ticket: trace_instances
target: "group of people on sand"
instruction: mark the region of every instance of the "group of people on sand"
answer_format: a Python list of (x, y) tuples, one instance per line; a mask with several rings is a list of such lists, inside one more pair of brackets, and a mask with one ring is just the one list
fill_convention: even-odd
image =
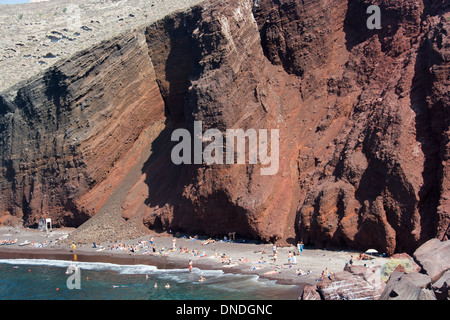
[(326, 267), (325, 270), (322, 271), (321, 276), (317, 279), (315, 280), (317, 281), (321, 281), (325, 279), (325, 278), (329, 278), (330, 280), (330, 277), (335, 273), (330, 272), (328, 269), (328, 267)]
[[(106, 249), (111, 250), (123, 250), (129, 253), (152, 253), (155, 255), (164, 255), (168, 252), (177, 252), (185, 254), (189, 254), (197, 258), (206, 256), (205, 252), (200, 253), (198, 249), (190, 249), (185, 246), (180, 246), (177, 250), (175, 237), (172, 241), (172, 247), (168, 251), (163, 247), (157, 252), (155, 240), (152, 236), (149, 241), (140, 240), (135, 244), (118, 243), (111, 245)], [(287, 257), (287, 263), (281, 266), (277, 265), (279, 254), (277, 246), (274, 243), (272, 247), (273, 270), (267, 272), (264, 274), (271, 274), (280, 273), (282, 269), (291, 268), (295, 265), (297, 265), (297, 258), (303, 252), (304, 246), (303, 242), (298, 242), (295, 250), (289, 250)], [(233, 262), (232, 257), (224, 253), (220, 254), (215, 252), (213, 256), (225, 266), (233, 266), (238, 264)], [(257, 261), (253, 262), (257, 264), (252, 266), (251, 270), (255, 271), (263, 268), (263, 264), (268, 262), (263, 258), (267, 251), (263, 249), (263, 250), (257, 252), (262, 252), (262, 257)], [(316, 280), (321, 281), (331, 276), (333, 274), (326, 268)], [(310, 270), (304, 271), (299, 268), (297, 268), (294, 275), (301, 276), (312, 273)], [(356, 259), (359, 260), (368, 260), (373, 258), (362, 252)], [(212, 239), (202, 240), (201, 245), (206, 245), (217, 242)], [(250, 259), (242, 257), (236, 261), (242, 263), (251, 263)], [(193, 261), (189, 258), (188, 266), (189, 272), (193, 272)], [(194, 237), (190, 237), (189, 240), (198, 240), (198, 236)], [(206, 280), (202, 275), (199, 280), (202, 282)], [(352, 264), (353, 255), (350, 260)]]
[(360, 253), (358, 257), (355, 259), (360, 260), (372, 260), (375, 258), (371, 256), (370, 256), (365, 253)]
[[(167, 254), (167, 252), (171, 252), (176, 251), (176, 239), (173, 240), (172, 248), (167, 249), (163, 245), (158, 251), (153, 237), (151, 237), (149, 242), (142, 240), (138, 240), (136, 244), (117, 243), (108, 246), (105, 250), (111, 251), (120, 250), (130, 254), (138, 253), (145, 254), (161, 255), (163, 256)], [(97, 248), (100, 247), (95, 243), (93, 243), (93, 248)]]
[[(295, 251), (289, 251), (288, 255), (287, 262), (289, 265), (297, 264), (297, 260)], [(276, 264), (278, 259), (278, 252), (277, 248), (275, 244), (273, 244), (272, 248), (273, 256), (272, 254), (273, 259), (273, 263)], [(304, 248), (303, 242), (299, 242), (297, 245), (298, 255), (303, 252), (303, 246)]]
[[(142, 252), (140, 251), (146, 252), (150, 249), (151, 250), (152, 248), (146, 247), (145, 248), (143, 242), (139, 242), (135, 245), (135, 244), (118, 243), (110, 245), (107, 249), (107, 250), (111, 251), (118, 250), (124, 251), (128, 253), (133, 253)], [(156, 248), (153, 244), (153, 251), (154, 253), (156, 250)], [(97, 247), (95, 245), (95, 243), (93, 247)]]
[(12, 245), (16, 243), (17, 241), (17, 239), (6, 239), (4, 240), (0, 240), (0, 245)]
[[(49, 243), (49, 241), (48, 240), (44, 242), (41, 243), (33, 241), (28, 241), (27, 239), (27, 241), (20, 243), (18, 243), (18, 246), (30, 246), (34, 248), (41, 248), (46, 247)], [(16, 244), (18, 240), (16, 239), (7, 239), (3, 240), (0, 240), (0, 246), (6, 245), (7, 246)]]
[(300, 276), (310, 274), (312, 271), (309, 270), (305, 272), (306, 271), (304, 271), (299, 268), (298, 268), (295, 273), (296, 275)]
[(211, 243), (215, 243), (215, 240), (210, 238), (209, 239), (202, 241), (201, 245), (207, 245)]

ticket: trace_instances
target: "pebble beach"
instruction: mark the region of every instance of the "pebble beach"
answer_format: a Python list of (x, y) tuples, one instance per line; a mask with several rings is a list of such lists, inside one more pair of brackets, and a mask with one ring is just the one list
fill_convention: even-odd
[(68, 228), (54, 229), (50, 232), (20, 227), (1, 227), (0, 232), (0, 241), (6, 241), (0, 248), (0, 258), (31, 258), (69, 260), (96, 262), (107, 262), (121, 264), (150, 264), (162, 269), (178, 268), (176, 269), (189, 268), (189, 262), (196, 268), (207, 270), (220, 270), (227, 272), (242, 274), (253, 274), (265, 279), (276, 280), (279, 284), (298, 285), (302, 287), (307, 284), (314, 285), (320, 281), (324, 271), (334, 273), (342, 271), (346, 264), (352, 259), (354, 265), (364, 265), (368, 267), (385, 264), (388, 258), (378, 257), (373, 257), (369, 260), (357, 260), (362, 253), (350, 251), (336, 251), (320, 249), (304, 248), (300, 253), (296, 246), (276, 247), (276, 260), (274, 262), (273, 245), (260, 243), (243, 239), (233, 242), (223, 239), (209, 239), (190, 235), (159, 233), (150, 234), (133, 239), (122, 239), (122, 241), (86, 244), (70, 243), (68, 238), (75, 229)]

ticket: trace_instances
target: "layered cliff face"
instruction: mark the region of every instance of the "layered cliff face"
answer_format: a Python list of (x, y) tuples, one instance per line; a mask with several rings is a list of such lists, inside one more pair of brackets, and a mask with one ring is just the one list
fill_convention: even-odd
[[(145, 37), (138, 32), (117, 39), (113, 39), (78, 54), (69, 60), (59, 64), (27, 82), (15, 87), (2, 97), (2, 114), (1, 150), (3, 167), (2, 192), (2, 214), (6, 220), (9, 215), (23, 218), (25, 225), (34, 225), (41, 216), (53, 218), (55, 225), (78, 226), (99, 209), (123, 176), (127, 175), (126, 167), (133, 163), (141, 151), (137, 144), (144, 135), (144, 130), (164, 117), (164, 107), (154, 75), (154, 71), (147, 53)], [(118, 163), (123, 168), (115, 168)]]
[[(160, 21), (101, 43), (2, 94), (1, 105), (2, 202), (3, 220), (23, 217), (25, 225), (33, 225), (41, 216), (50, 216), (60, 225), (78, 226), (92, 216), (73, 236), (76, 240), (107, 239), (128, 225), (205, 234), (213, 236), (235, 232), (241, 236), (284, 243), (299, 240), (321, 247), (375, 248), (384, 252), (411, 251), (429, 238), (448, 234), (448, 152), (449, 58), (448, 30), (450, 26), (448, 7), (441, 1), (380, 1), (382, 29), (369, 31), (366, 26), (368, 1), (260, 1), (230, 0), (205, 2), (188, 10), (172, 14)], [(194, 121), (202, 121), (203, 129), (279, 130), (279, 166), (276, 175), (260, 175), (261, 164), (196, 164), (175, 165), (170, 156), (177, 142), (170, 139), (174, 130), (182, 128), (194, 133)]]

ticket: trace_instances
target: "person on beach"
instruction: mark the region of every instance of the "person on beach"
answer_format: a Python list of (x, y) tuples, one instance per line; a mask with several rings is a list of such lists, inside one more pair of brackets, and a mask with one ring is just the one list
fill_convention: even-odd
[(329, 278), (332, 274), (333, 273), (329, 272), (328, 268), (326, 267), (324, 271), (322, 273), (320, 279), (320, 281), (326, 278), (327, 277)]
[(192, 260), (189, 260), (189, 272), (192, 272), (193, 264)]
[(299, 255), (301, 253), (302, 253), (304, 245), (303, 242), (298, 242), (297, 247)]
[(273, 255), (274, 264), (276, 264), (278, 255), (276, 251), (275, 251)]

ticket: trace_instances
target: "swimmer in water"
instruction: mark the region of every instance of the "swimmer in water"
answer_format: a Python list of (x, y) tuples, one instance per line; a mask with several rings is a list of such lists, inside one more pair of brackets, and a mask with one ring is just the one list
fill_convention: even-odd
[(165, 286), (166, 289), (169, 289), (170, 287), (171, 286), (167, 283)]

